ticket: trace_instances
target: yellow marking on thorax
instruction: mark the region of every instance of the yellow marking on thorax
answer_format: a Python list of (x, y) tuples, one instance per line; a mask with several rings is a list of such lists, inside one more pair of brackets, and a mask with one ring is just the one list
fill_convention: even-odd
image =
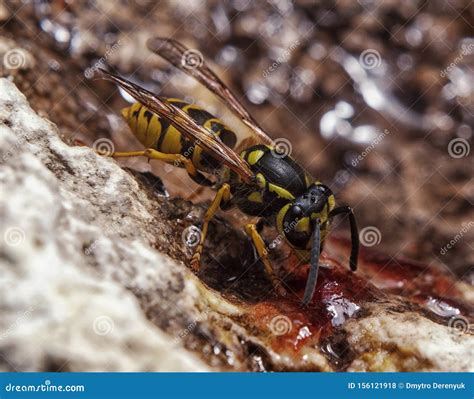
[(295, 198), (289, 191), (279, 186), (272, 183), (269, 183), (268, 186), (270, 192), (272, 192), (276, 193), (279, 197), (287, 199), (292, 200)]
[(249, 195), (248, 195), (247, 199), (252, 202), (263, 203), (263, 199), (261, 193), (257, 191), (253, 192)]
[(264, 151), (260, 150), (253, 150), (255, 151), (251, 151), (248, 155), (247, 160), (250, 165), (254, 165), (261, 159), (264, 154)]
[(334, 195), (331, 194), (328, 199), (329, 208), (329, 212), (333, 210), (335, 206), (335, 202), (336, 203)]
[(257, 173), (255, 177), (257, 182), (258, 186), (263, 189), (266, 187), (266, 180), (263, 174), (259, 173)]
[(276, 218), (276, 222), (277, 230), (278, 230), (280, 234), (284, 235), (284, 228), (283, 223), (284, 217), (289, 208), (291, 204), (288, 204), (283, 207), (282, 207), (278, 213)]
[(310, 230), (310, 221), (309, 217), (304, 217), (298, 221), (295, 227), (295, 230), (299, 232), (309, 232)]

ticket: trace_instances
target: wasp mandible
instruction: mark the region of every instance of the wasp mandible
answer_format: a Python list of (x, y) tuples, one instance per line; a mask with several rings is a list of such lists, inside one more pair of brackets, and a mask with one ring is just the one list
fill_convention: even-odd
[[(322, 244), (328, 233), (331, 219), (337, 215), (345, 215), (349, 217), (351, 236), (350, 270), (356, 271), (359, 248), (358, 230), (352, 208), (346, 206), (336, 207), (334, 195), (328, 187), (312, 177), (289, 155), (281, 155), (275, 148), (274, 142), (229, 89), (203, 61), (191, 68), (187, 68), (183, 61), (189, 51), (183, 44), (172, 39), (154, 37), (148, 40), (147, 47), (179, 69), (193, 77), (221, 99), (251, 130), (251, 135), (242, 141), (240, 154), (235, 153), (236, 135), (224, 122), (194, 104), (190, 104), (178, 99), (163, 98), (123, 78), (101, 69), (105, 79), (113, 81), (133, 97), (137, 102), (121, 111), (134, 134), (146, 149), (141, 151), (116, 152), (109, 155), (116, 157), (144, 156), (184, 167), (191, 178), (199, 184), (213, 187), (217, 191), (204, 217), (201, 232), (201, 237), (191, 261), (193, 269), (198, 270), (210, 221), (219, 209), (226, 210), (235, 205), (244, 213), (274, 226), (301, 260), (311, 262), (302, 303), (306, 306), (312, 299), (316, 286)], [(275, 272), (269, 259), (265, 243), (260, 234), (262, 223), (245, 225), (245, 231), (252, 241), (268, 276), (278, 293), (284, 295), (286, 291)]]

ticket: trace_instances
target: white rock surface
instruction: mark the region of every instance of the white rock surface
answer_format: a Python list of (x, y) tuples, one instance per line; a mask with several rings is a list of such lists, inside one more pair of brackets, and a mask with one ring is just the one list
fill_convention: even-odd
[[(127, 276), (128, 288), (146, 291), (164, 289), (177, 295), (169, 301), (187, 300), (190, 307), (196, 294), (192, 284), (184, 284), (185, 279), (194, 279), (183, 266), (176, 264), (150, 247), (151, 238), (140, 228), (152, 219), (145, 205), (149, 199), (139, 191), (134, 179), (109, 159), (97, 157), (87, 149), (67, 146), (60, 140), (55, 126), (34, 113), (24, 97), (9, 80), (0, 79), (0, 352), (0, 370), (141, 371), (170, 371), (174, 370), (203, 371), (209, 368), (195, 356), (180, 347), (174, 338), (166, 334), (147, 320), (135, 296), (119, 282)], [(63, 169), (54, 169), (51, 165), (63, 165)]]

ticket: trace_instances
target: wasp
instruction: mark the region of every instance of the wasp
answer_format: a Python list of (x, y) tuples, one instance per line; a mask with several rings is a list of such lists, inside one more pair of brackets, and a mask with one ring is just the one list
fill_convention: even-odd
[(182, 71), (193, 77), (221, 99), (232, 112), (249, 128), (251, 133), (243, 140), (239, 151), (234, 150), (237, 136), (224, 122), (194, 104), (190, 104), (178, 99), (160, 97), (132, 82), (102, 69), (103, 78), (116, 83), (137, 101), (121, 111), (133, 133), (144, 146), (146, 150), (111, 153), (115, 157), (129, 157), (144, 156), (152, 160), (159, 160), (185, 168), (191, 179), (204, 186), (210, 186), (217, 192), (203, 218), (200, 239), (191, 260), (191, 266), (195, 271), (199, 270), (201, 257), (210, 221), (219, 209), (226, 210), (234, 206), (247, 215), (260, 218), (258, 223), (246, 224), (245, 231), (252, 241), (268, 277), (279, 294), (284, 295), (286, 290), (271, 264), (265, 242), (260, 234), (264, 224), (274, 226), (302, 261), (309, 262), (310, 266), (302, 302), (305, 306), (311, 301), (316, 287), (320, 254), (324, 240), (328, 233), (331, 219), (338, 215), (349, 216), (351, 239), (350, 269), (354, 272), (357, 268), (359, 246), (358, 231), (353, 211), (349, 206), (336, 207), (335, 197), (330, 188), (312, 177), (289, 155), (283, 154), (276, 149), (275, 143), (230, 90), (208, 66), (203, 59), (191, 67), (185, 62), (189, 49), (179, 42), (172, 39), (154, 37), (147, 41), (148, 49), (157, 54)]

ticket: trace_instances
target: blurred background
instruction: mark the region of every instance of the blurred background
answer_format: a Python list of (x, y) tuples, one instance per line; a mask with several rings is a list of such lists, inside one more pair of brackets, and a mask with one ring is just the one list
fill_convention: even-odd
[[(307, 170), (330, 186), (336, 193), (339, 202), (354, 206), (361, 231), (371, 234), (362, 243), (394, 257), (406, 257), (444, 268), (471, 283), (474, 279), (474, 152), (472, 146), (474, 100), (474, 8), (471, 1), (382, 0), (300, 1), (279, 0), (267, 1), (234, 0), (222, 1), (63, 0), (59, 1), (3, 1), (0, 5), (0, 36), (1, 75), (11, 76), (36, 111), (56, 123), (67, 142), (77, 139), (91, 145), (99, 139), (110, 139), (118, 150), (140, 149), (118, 112), (130, 100), (109, 83), (98, 79), (97, 68), (106, 67), (161, 95), (177, 97), (196, 103), (223, 119), (243, 136), (246, 130), (212, 94), (147, 50), (145, 42), (151, 36), (166, 36), (179, 40), (205, 58), (273, 137), (290, 144), (291, 153)], [(141, 171), (151, 170), (162, 179), (170, 196), (191, 197), (197, 188), (182, 171), (160, 163), (148, 164), (143, 160), (128, 160), (125, 164)], [(201, 202), (209, 197), (207, 192), (193, 199)], [(339, 233), (344, 236), (348, 231), (341, 224)]]

